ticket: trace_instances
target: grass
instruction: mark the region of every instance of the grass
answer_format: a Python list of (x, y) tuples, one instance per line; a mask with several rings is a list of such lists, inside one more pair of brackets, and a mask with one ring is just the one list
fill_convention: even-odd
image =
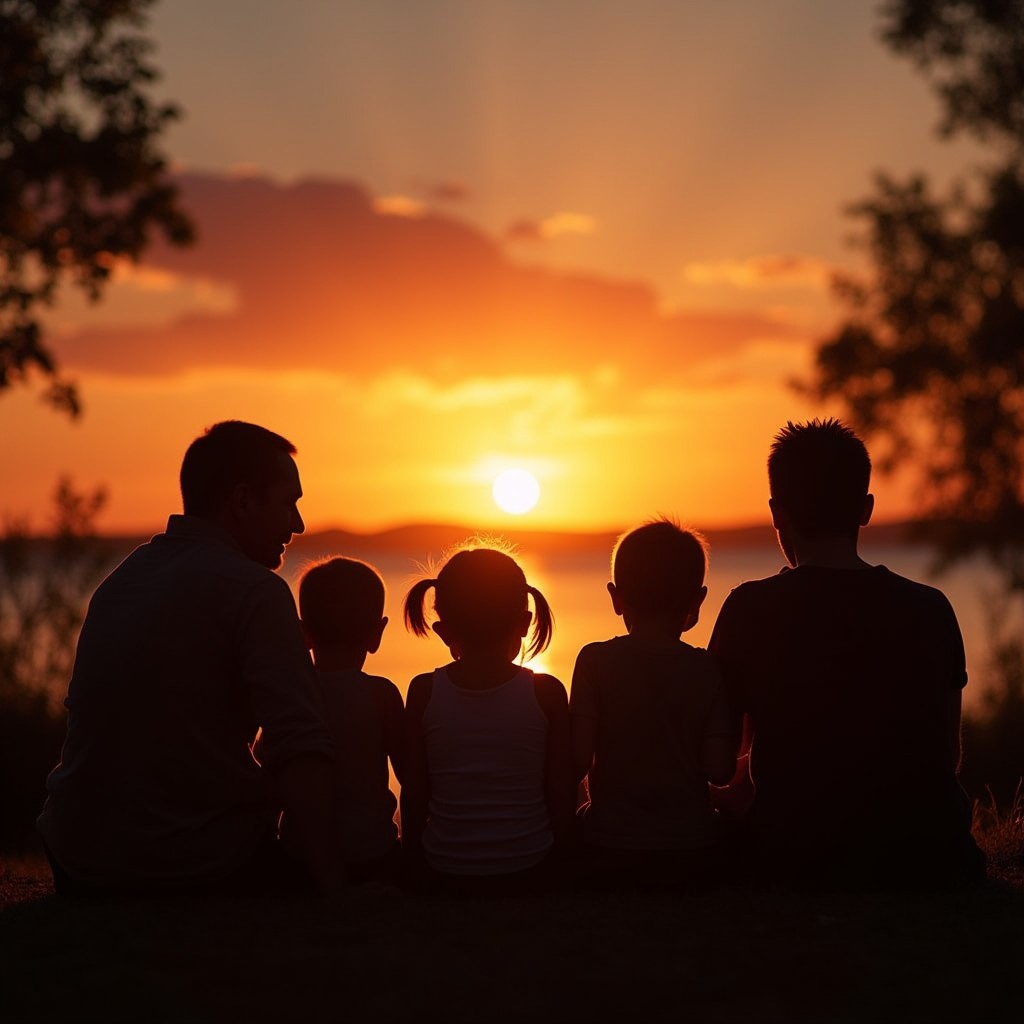
[(1013, 1020), (1020, 1009), (1019, 976), (1024, 950), (1024, 826), (1018, 813), (991, 821), (979, 836), (990, 858), (990, 882), (975, 889), (950, 893), (878, 894), (810, 893), (734, 888), (698, 895), (675, 893), (574, 894), (467, 902), (408, 896), (379, 888), (354, 889), (326, 902), (237, 899), (72, 903), (55, 899), (45, 865), (33, 860), (9, 863), (0, 877), (0, 1018), (6, 1022), (62, 1020), (183, 1022), (256, 1021), (399, 1021), (414, 1017), (450, 1021), (608, 1021), (674, 1018), (803, 1022)]

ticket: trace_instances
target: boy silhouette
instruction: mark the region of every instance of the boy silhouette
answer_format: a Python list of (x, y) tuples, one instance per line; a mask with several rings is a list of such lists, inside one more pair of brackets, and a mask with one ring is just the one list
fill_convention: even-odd
[(634, 884), (650, 881), (692, 881), (707, 877), (719, 833), (707, 781), (725, 784), (735, 769), (735, 743), (717, 663), (703, 650), (681, 641), (681, 634), (696, 625), (705, 595), (706, 550), (700, 538), (663, 518), (623, 534), (612, 555), (613, 582), (607, 585), (615, 612), (623, 618), (628, 634), (588, 645), (579, 652), (573, 676), (570, 704), (575, 765), (578, 778), (588, 777), (589, 804), (582, 811), (582, 872), (585, 881)]
[(336, 748), (335, 773), (334, 835), (350, 881), (394, 879), (400, 850), (394, 816), (398, 804), (389, 786), (388, 759), (401, 784), (404, 766), (404, 721), (402, 696), (391, 680), (366, 674), (362, 669), (368, 655), (377, 652), (388, 620), (384, 615), (385, 585), (376, 570), (363, 561), (335, 556), (306, 570), (299, 584), (299, 608), (304, 634), (313, 654), (328, 724)]
[(871, 518), (875, 499), (868, 491), (871, 463), (863, 441), (837, 420), (790, 423), (775, 437), (768, 460), (771, 515), (788, 567), (774, 577), (742, 584), (731, 592), (721, 610), (708, 648), (720, 659), (734, 712), (745, 715), (749, 770), (755, 788), (749, 823), (756, 866), (770, 877), (857, 883), (905, 884), (958, 882), (979, 874), (981, 857), (969, 834), (970, 810), (959, 782), (961, 692), (967, 681), (962, 639), (954, 612), (943, 593), (863, 560), (858, 553), (859, 531)]

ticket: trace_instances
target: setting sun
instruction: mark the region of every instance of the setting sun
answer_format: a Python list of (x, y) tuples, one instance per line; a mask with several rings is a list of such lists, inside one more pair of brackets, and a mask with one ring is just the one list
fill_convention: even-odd
[(492, 493), (495, 503), (505, 512), (518, 515), (530, 511), (536, 504), (540, 495), (540, 486), (536, 478), (526, 470), (516, 468), (504, 471), (495, 479), (492, 489)]

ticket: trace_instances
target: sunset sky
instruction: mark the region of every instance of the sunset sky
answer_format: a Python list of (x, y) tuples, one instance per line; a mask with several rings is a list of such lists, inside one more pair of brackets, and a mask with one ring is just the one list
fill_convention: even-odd
[[(843, 207), (869, 192), (872, 172), (927, 170), (940, 182), (970, 166), (972, 150), (935, 139), (938, 108), (922, 76), (880, 44), (876, 2), (629, 0), (302, 0), (166, 0), (155, 7), (149, 30), (163, 76), (154, 93), (179, 103), (184, 114), (165, 139), (200, 239), (190, 250), (151, 249), (143, 266), (120, 268), (104, 302), (94, 308), (69, 293), (50, 319), (52, 347), (80, 382), (87, 411), (71, 424), (25, 390), (0, 395), (2, 512), (43, 524), (56, 478), (66, 471), (83, 487), (104, 483), (112, 496), (100, 526), (109, 531), (156, 530), (180, 505), (176, 483), (181, 454), (194, 435), (219, 418), (249, 418), (287, 435), (298, 446), (307, 524), (371, 530), (410, 521), (606, 530), (663, 512), (706, 527), (762, 521), (766, 516), (764, 461), (771, 435), (785, 420), (836, 411), (811, 406), (787, 385), (808, 371), (813, 344), (835, 320), (828, 275), (858, 265)], [(517, 520), (494, 505), (489, 488), (499, 470), (525, 467), (541, 482), (536, 510)], [(878, 482), (882, 518), (911, 512), (907, 484)]]

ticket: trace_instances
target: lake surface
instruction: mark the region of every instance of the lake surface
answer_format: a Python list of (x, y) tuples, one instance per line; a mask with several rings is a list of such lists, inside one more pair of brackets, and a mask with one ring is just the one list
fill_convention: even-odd
[[(555, 630), (551, 647), (528, 665), (555, 674), (569, 689), (576, 653), (587, 642), (606, 639), (624, 631), (621, 620), (614, 613), (605, 587), (609, 577), (609, 554), (596, 552), (534, 553), (524, 546), (518, 555), (530, 582), (543, 592), (554, 612)], [(375, 565), (385, 579), (387, 590), (386, 612), (390, 620), (379, 652), (367, 658), (366, 671), (392, 679), (404, 694), (412, 676), (448, 662), (448, 651), (434, 635), (419, 639), (404, 629), (401, 606), (408, 587), (418, 577), (417, 562), (427, 559), (429, 551), (401, 552), (360, 549), (357, 544), (344, 551), (305, 549), (302, 557), (290, 556), (281, 573), (293, 584), (310, 557), (339, 554), (362, 558)], [(940, 587), (951, 600), (964, 633), (970, 681), (965, 696), (965, 708), (976, 704), (983, 688), (988, 645), (984, 593), (999, 591), (996, 573), (980, 562), (969, 562), (937, 578), (928, 574), (932, 555), (928, 548), (910, 545), (863, 543), (862, 554), (870, 562), (884, 564), (897, 573)], [(708, 583), (709, 592), (698, 625), (683, 637), (691, 644), (706, 647), (717, 613), (730, 590), (743, 581), (773, 575), (785, 564), (777, 546), (719, 546), (712, 549)]]

